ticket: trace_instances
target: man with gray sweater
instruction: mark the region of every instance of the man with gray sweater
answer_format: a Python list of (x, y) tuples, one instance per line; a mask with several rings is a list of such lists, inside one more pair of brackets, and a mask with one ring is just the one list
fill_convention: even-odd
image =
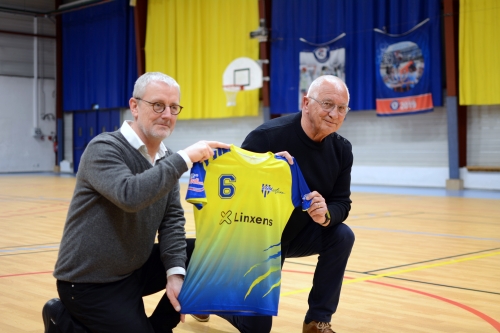
[[(206, 160), (212, 156), (214, 148), (230, 148), (227, 144), (211, 141), (201, 141), (175, 153), (167, 149), (162, 142), (174, 129), (177, 116), (181, 111), (180, 100), (180, 87), (174, 79), (162, 73), (146, 73), (136, 81), (132, 98), (129, 103), (134, 122), (125, 121), (118, 131), (100, 134), (89, 143), (81, 159), (75, 189), (68, 213), (54, 273), (60, 298), (47, 301), (42, 312), (46, 332), (170, 332), (184, 318), (179, 314), (180, 306), (177, 297), (181, 289), (185, 272), (187, 253), (192, 251), (193, 243), (189, 242), (186, 246), (184, 213), (180, 201), (178, 179), (196, 162)], [(166, 291), (152, 315), (148, 318), (145, 312), (142, 297), (164, 289)], [(158, 244), (154, 243), (158, 233)]]

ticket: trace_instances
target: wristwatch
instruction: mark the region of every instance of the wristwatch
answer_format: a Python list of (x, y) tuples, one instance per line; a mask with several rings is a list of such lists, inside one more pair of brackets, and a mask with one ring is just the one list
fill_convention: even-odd
[(327, 211), (325, 215), (325, 221), (321, 224), (324, 225), (328, 225), (331, 220), (331, 217), (329, 211)]

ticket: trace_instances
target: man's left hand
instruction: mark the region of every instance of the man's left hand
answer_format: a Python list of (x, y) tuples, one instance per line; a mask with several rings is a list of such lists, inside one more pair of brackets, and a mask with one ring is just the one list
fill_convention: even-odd
[[(178, 296), (181, 290), (183, 283), (184, 279), (184, 275), (173, 274), (167, 277), (166, 294), (170, 301), (170, 302), (176, 311), (180, 312), (181, 308), (180, 304), (178, 300)], [(180, 319), (183, 324), (185, 321), (185, 315), (180, 313)]]
[(310, 207), (307, 211), (311, 218), (317, 223), (323, 226), (325, 221), (325, 216), (328, 211), (328, 208), (324, 198), (316, 191), (313, 191), (306, 196), (306, 200), (311, 200), (311, 203)]
[(274, 154), (285, 158), (290, 165), (291, 165), (295, 164), (293, 162), (293, 158), (287, 151), (284, 151), (280, 152)]

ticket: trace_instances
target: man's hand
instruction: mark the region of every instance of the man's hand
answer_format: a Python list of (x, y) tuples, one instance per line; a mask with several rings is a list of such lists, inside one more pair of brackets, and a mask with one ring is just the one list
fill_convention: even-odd
[(286, 151), (281, 151), (283, 152), (279, 152), (274, 155), (277, 155), (285, 158), (290, 165), (291, 165), (295, 164), (293, 162), (293, 157)]
[(230, 145), (216, 141), (200, 141), (184, 149), (183, 150), (188, 156), (193, 163), (206, 160), (214, 155), (213, 149), (218, 148), (222, 148), (229, 149)]
[(327, 226), (329, 224), (324, 224), (326, 218), (325, 216), (328, 211), (328, 208), (324, 198), (316, 191), (314, 191), (306, 195), (306, 200), (310, 200), (312, 199), (310, 207), (307, 211), (311, 218), (317, 223), (323, 226)]
[[(181, 290), (183, 283), (184, 279), (184, 275), (173, 274), (167, 277), (166, 294), (171, 303), (175, 310), (179, 312), (181, 309), (180, 303), (178, 301), (178, 296)], [(185, 315), (181, 313), (180, 319), (183, 324), (185, 321)]]

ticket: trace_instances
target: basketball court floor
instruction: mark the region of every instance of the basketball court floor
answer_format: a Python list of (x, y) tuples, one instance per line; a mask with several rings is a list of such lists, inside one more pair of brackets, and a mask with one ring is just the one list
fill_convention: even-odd
[[(401, 188), (353, 186), (351, 213), (346, 223), (354, 230), (356, 241), (345, 274), (339, 309), (333, 317), (332, 326), (336, 332), (465, 332), (477, 333), (500, 332), (500, 191), (469, 191), (450, 192), (439, 189)], [(41, 309), (47, 300), (57, 296), (54, 279), (52, 273), (67, 211), (75, 183), (75, 177), (49, 174), (10, 174), (0, 176), (0, 332), (7, 333), (29, 332), (43, 332)], [(302, 322), (307, 306), (307, 299), (317, 257), (286, 260), (283, 270), (279, 316), (274, 318), (273, 332), (282, 333), (301, 332)], [(199, 323), (187, 315), (186, 323), (179, 325), (173, 332), (236, 333), (232, 325), (213, 315), (208, 323)], [(183, 201), (187, 220), (186, 229), (188, 237), (195, 237), (195, 228), (191, 204)], [(146, 313), (151, 313), (161, 293), (145, 298)], [(182, 183), (182, 192), (186, 192), (186, 184)]]

